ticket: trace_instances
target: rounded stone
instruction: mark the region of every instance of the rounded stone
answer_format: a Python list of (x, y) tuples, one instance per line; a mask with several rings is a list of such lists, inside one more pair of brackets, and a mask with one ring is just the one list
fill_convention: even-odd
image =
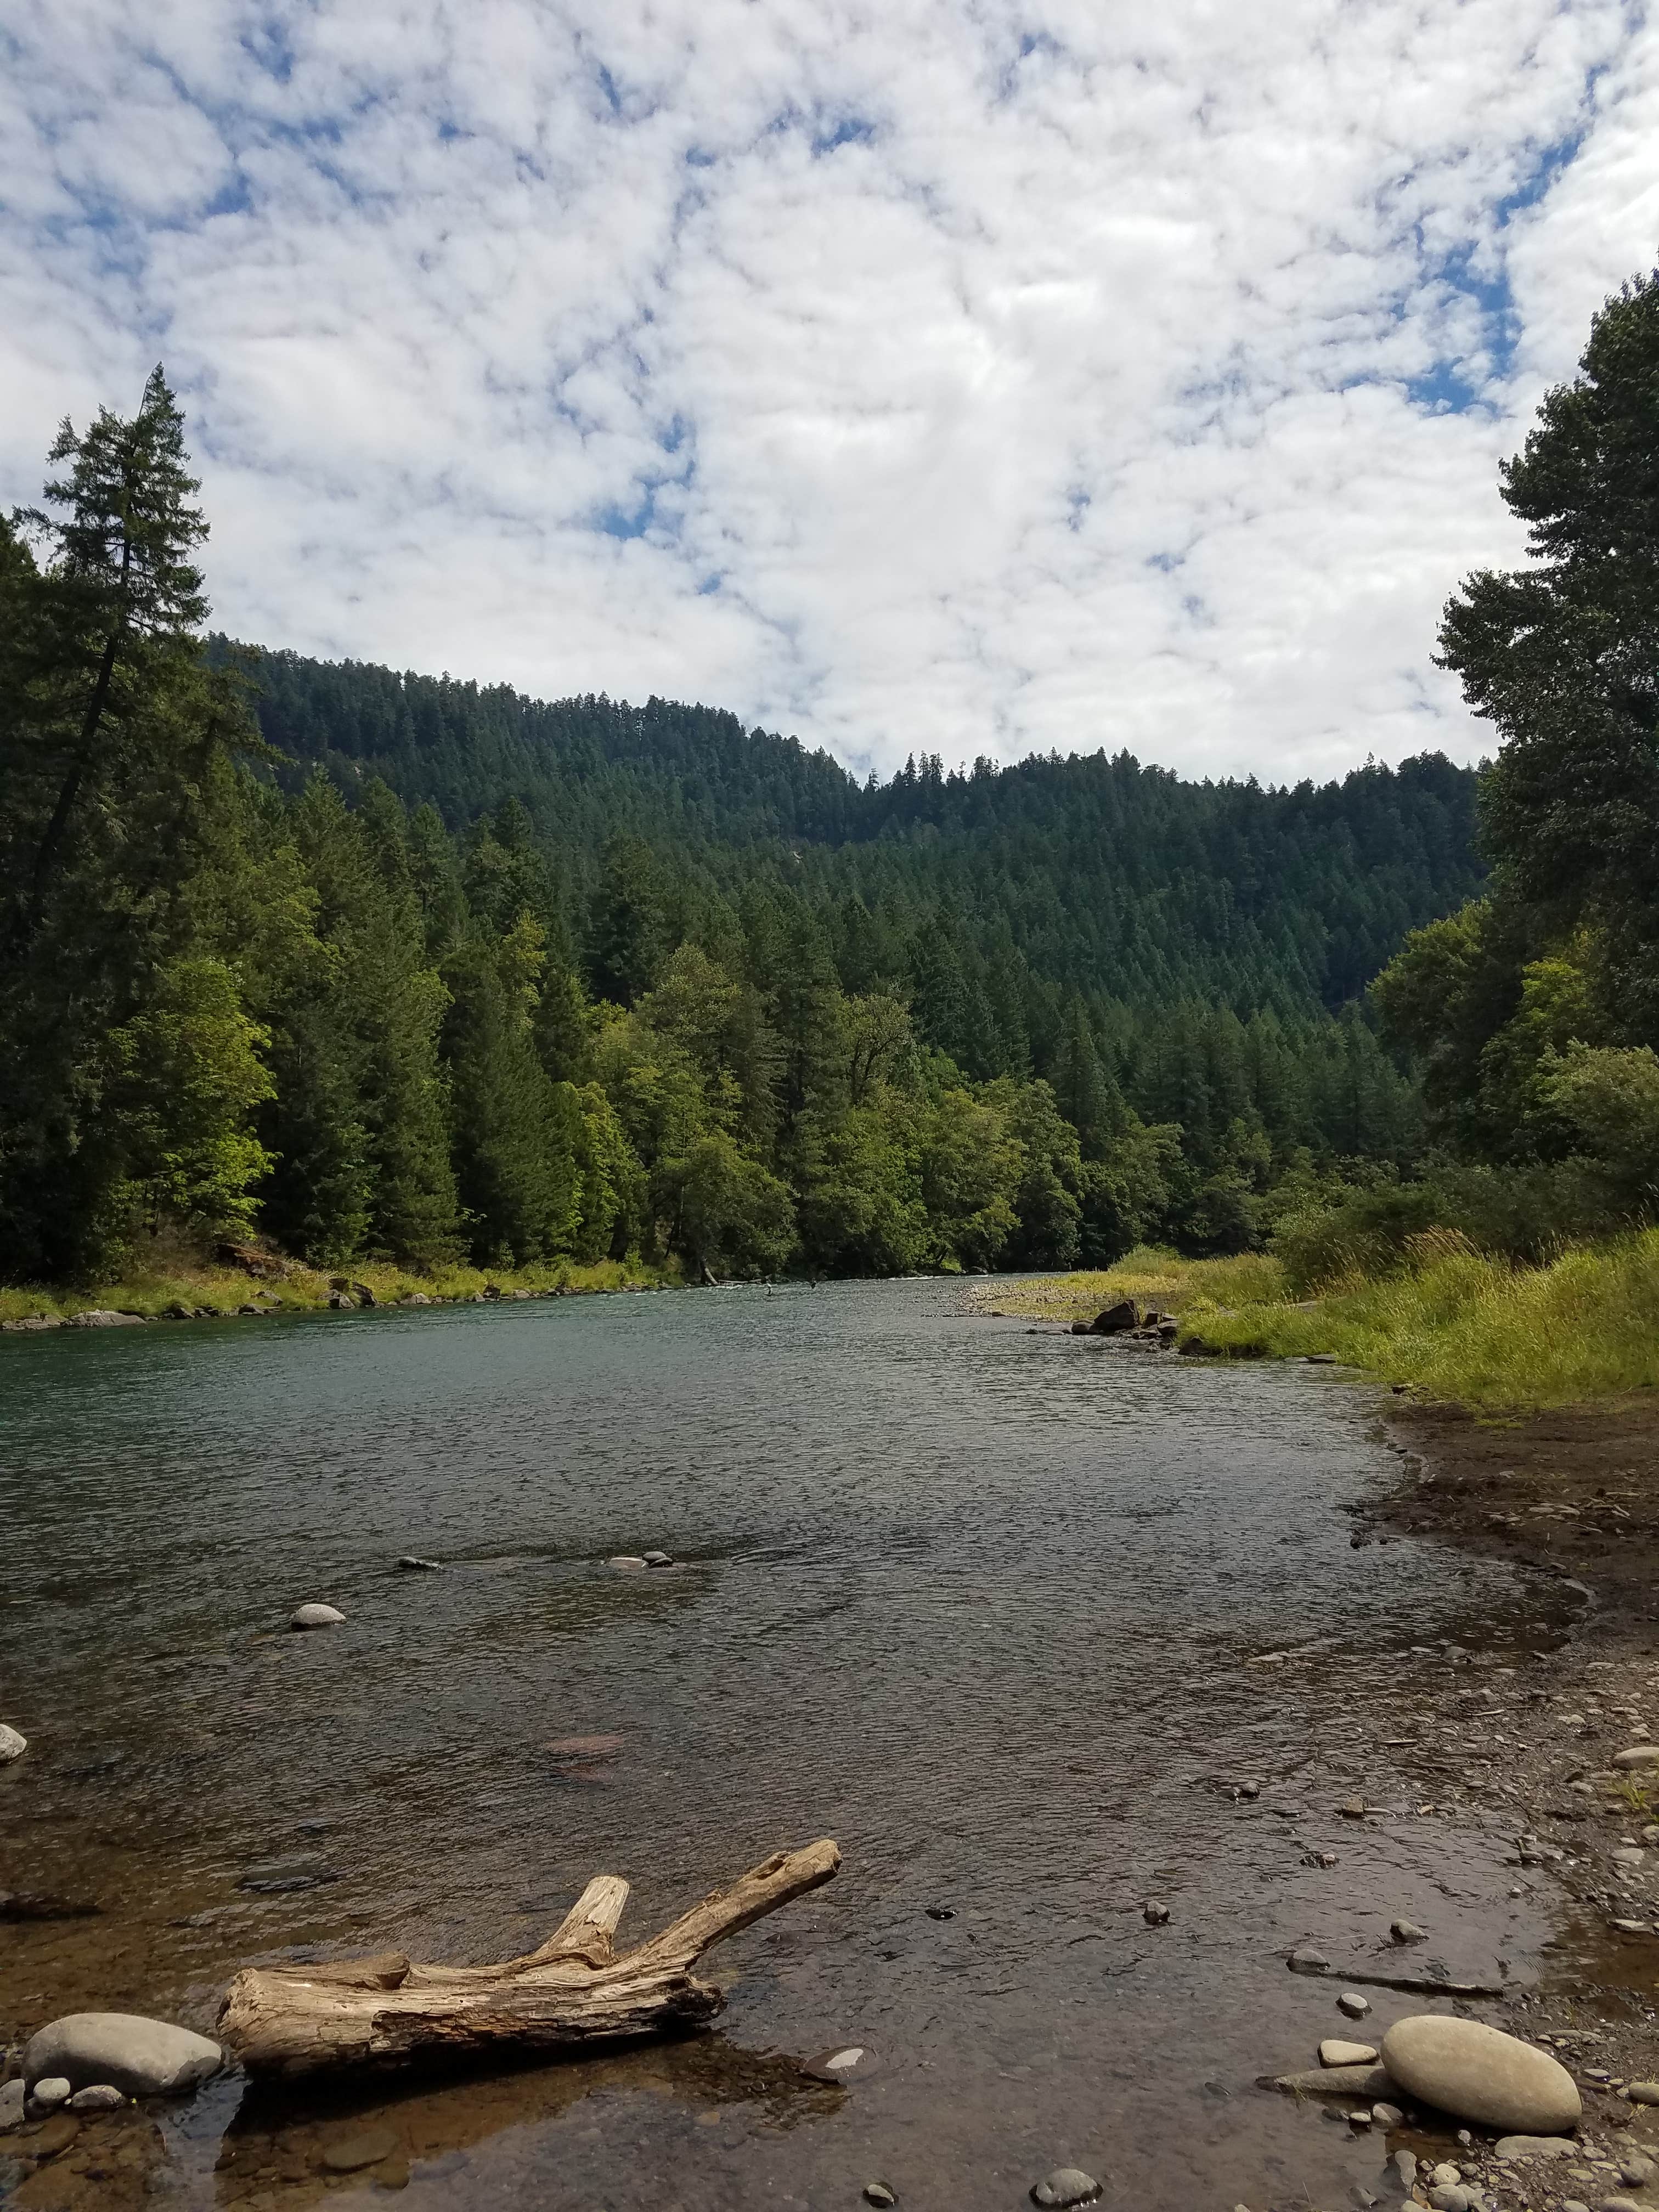
[(82, 2013), (64, 2016), (40, 2029), (24, 2047), (23, 2073), (38, 2100), (42, 2082), (55, 2076), (66, 2079), (71, 2089), (108, 2083), (131, 2096), (178, 2094), (191, 2089), (219, 2069), (223, 2058), (217, 2043), (175, 2025), (141, 2016), (113, 2013)]
[(108, 2111), (119, 2108), (127, 2101), (122, 2092), (107, 2082), (89, 2085), (73, 2093), (68, 2100), (69, 2108), (78, 2112)]
[(26, 2088), (21, 2077), (0, 2084), (0, 2134), (7, 2133), (21, 2124), (25, 2115)]
[(1170, 1917), (1170, 1908), (1167, 1903), (1160, 1899), (1148, 1899), (1143, 1905), (1143, 1917), (1147, 1925), (1153, 1926), (1162, 1925), (1169, 1923)]
[(645, 1558), (636, 1555), (618, 1555), (612, 1558), (606, 1563), (612, 1567), (625, 1571), (635, 1571), (643, 1570), (647, 1565)]
[(1371, 2009), (1370, 2001), (1357, 1990), (1345, 1990), (1339, 1995), (1337, 2001), (1338, 2008), (1347, 2016), (1353, 2019), (1364, 2018)]
[(295, 1630), (312, 1630), (326, 1628), (344, 1624), (346, 1616), (337, 1608), (325, 1603), (312, 1602), (301, 1605), (290, 1616), (289, 1627)]
[(1631, 2083), (1626, 2093), (1631, 2102), (1647, 2106), (1659, 2106), (1659, 2082), (1644, 2081)]
[(73, 2085), (65, 2076), (50, 2075), (36, 2081), (29, 2093), (36, 2107), (42, 2111), (52, 2111), (67, 2102), (72, 2094)]
[(830, 2047), (805, 2062), (800, 2070), (807, 2078), (838, 2086), (865, 2078), (878, 2069), (875, 2054), (867, 2047), (854, 2042)]
[(1066, 2208), (1091, 2203), (1101, 2194), (1101, 2185), (1080, 2168), (1063, 2167), (1054, 2170), (1030, 2191), (1032, 2202), (1045, 2208)]
[(1469, 2212), (1468, 2193), (1458, 2184), (1442, 2184), (1431, 2188), (1428, 2201), (1436, 2212)]
[(642, 1555), (645, 1566), (652, 1568), (671, 1567), (674, 1563), (672, 1556), (660, 1550), (651, 1550)]
[(1322, 2067), (1375, 2064), (1377, 2061), (1378, 2051), (1371, 2045), (1330, 2037), (1321, 2041), (1318, 2049), (1319, 2062)]
[(19, 1731), (7, 1724), (0, 1723), (0, 1763), (7, 1763), (21, 1756), (27, 1748), (27, 1740)]
[(1481, 2022), (1426, 2014), (1397, 2021), (1386, 2032), (1382, 2046), (1382, 2062), (1391, 2077), (1413, 2096), (1468, 2121), (1506, 2133), (1559, 2134), (1573, 2127), (1583, 2115), (1578, 2089), (1567, 2071), (1550, 2056)]
[(1615, 1754), (1612, 1764), (1617, 1768), (1629, 1770), (1659, 1765), (1659, 1741), (1634, 1745)]
[(861, 2191), (865, 2200), (872, 2205), (880, 2208), (890, 2208), (897, 2203), (896, 2193), (887, 2185), (878, 2180), (866, 2185)]

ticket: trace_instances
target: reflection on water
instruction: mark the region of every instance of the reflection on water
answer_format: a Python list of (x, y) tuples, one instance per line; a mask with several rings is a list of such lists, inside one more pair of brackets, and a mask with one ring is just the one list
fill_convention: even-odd
[[(721, 2036), (490, 2080), (416, 2087), (343, 2113), (246, 2103), (233, 2080), (170, 2119), (165, 2195), (255, 2205), (401, 2185), (441, 2205), (848, 2204), (878, 2175), (908, 2204), (1007, 2205), (1057, 2161), (1109, 2169), (1147, 2207), (1236, 2201), (1253, 2179), (1337, 2192), (1383, 2155), (1249, 2091), (1264, 2063), (1306, 2063), (1331, 1996), (1284, 1973), (1284, 1951), (1304, 1938), (1367, 1945), (1425, 1896), (1504, 1894), (1475, 1844), (1344, 1824), (1356, 1733), (1333, 1680), (1447, 1636), (1506, 1638), (1538, 1607), (1504, 1571), (1406, 1543), (1352, 1549), (1342, 1508), (1392, 1471), (1353, 1393), (1307, 1370), (1218, 1368), (958, 1314), (946, 1285), (607, 1299), (0, 1341), (0, 1456), (9, 1471), (0, 1710), (32, 1738), (27, 1758), (0, 1773), (0, 1887), (96, 1896), (101, 1918), (1, 1929), (0, 2033), (88, 2004), (165, 2012), (204, 2027), (236, 1965), (396, 1945), (419, 1957), (481, 1960), (533, 1948), (596, 1870), (626, 1875), (641, 1933), (782, 1844), (835, 1834), (843, 1874), (705, 1962), (736, 1986)], [(801, 2082), (791, 2057), (851, 2037), (881, 2053), (881, 2072), (848, 2094)], [(384, 2157), (340, 2171), (324, 2154), (350, 2128), (389, 2131)], [(1244, 1660), (1316, 1641), (1321, 1666), (1291, 1681)], [(342, 1630), (290, 1635), (289, 1611), (319, 1598), (347, 1613)], [(629, 1574), (605, 1562), (656, 1547), (679, 1564)], [(396, 1572), (403, 1552), (441, 1559), (439, 1575)], [(1171, 1903), (1169, 1927), (1144, 1923), (1149, 1893)]]

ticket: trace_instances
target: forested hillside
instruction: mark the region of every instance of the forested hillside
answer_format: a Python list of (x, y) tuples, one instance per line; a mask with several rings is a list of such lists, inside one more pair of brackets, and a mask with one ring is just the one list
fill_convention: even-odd
[(1335, 1010), (1358, 995), (1409, 929), (1450, 910), (1477, 888), (1474, 775), (1434, 754), (1390, 770), (1368, 766), (1333, 784), (1265, 791), (1254, 781), (1194, 784), (1120, 752), (946, 772), (936, 757), (914, 761), (888, 782), (861, 785), (830, 757), (711, 709), (653, 700), (641, 708), (592, 697), (544, 704), (499, 688), (270, 652), (255, 661), (259, 723), (293, 790), (319, 765), (348, 793), (378, 777), (411, 807), (429, 801), (456, 831), (514, 796), (524, 805), (576, 908), (592, 892), (605, 836), (624, 829), (727, 895), (760, 876), (824, 910), (854, 898), (906, 939), (940, 908), (979, 961), (1012, 948), (1048, 983), (1152, 1009), (1192, 996), (1248, 1012)]
[(1414, 1156), (1418, 1093), (1354, 999), (1408, 928), (1450, 910), (1474, 888), (1472, 779), (1437, 757), (1293, 791), (1189, 784), (1120, 755), (944, 774), (935, 760), (863, 787), (829, 758), (702, 708), (524, 701), (509, 691), (240, 650), (203, 635), (202, 538), (179, 413), (158, 370), (138, 414), (61, 434), (44, 508), (0, 529), (0, 1266), (9, 1279), (94, 1279), (179, 1244), (258, 1232), (311, 1261), (534, 1267), (629, 1255), (696, 1272), (872, 1271), (1102, 1261), (1150, 1234), (1200, 1250), (1243, 1249), (1354, 1161), (1374, 1175)]

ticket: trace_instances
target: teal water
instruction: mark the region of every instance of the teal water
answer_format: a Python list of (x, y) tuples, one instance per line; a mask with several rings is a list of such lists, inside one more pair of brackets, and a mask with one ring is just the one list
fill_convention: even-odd
[[(1012, 2206), (1048, 2166), (1074, 2159), (1145, 2207), (1228, 2206), (1297, 2174), (1339, 2191), (1382, 2156), (1249, 2087), (1262, 2066), (1301, 2063), (1340, 2021), (1282, 1967), (1291, 1942), (1388, 1923), (1447, 1879), (1492, 1885), (1445, 1833), (1352, 1833), (1336, 1801), (1390, 1781), (1351, 1703), (1353, 1665), (1408, 1670), (1444, 1638), (1497, 1647), (1538, 1631), (1540, 1601), (1504, 1571), (1407, 1542), (1352, 1547), (1348, 1511), (1395, 1477), (1365, 1396), (1322, 1370), (1207, 1365), (962, 1313), (959, 1289), (928, 1282), (677, 1294), (72, 1334), (0, 1341), (5, 1580), (0, 1617), (0, 1714), (30, 1736), (27, 1757), (0, 1774), (0, 1886), (96, 1895), (101, 1918), (1, 1930), (0, 2034), (90, 2003), (210, 2021), (224, 1978), (247, 1960), (396, 1945), (419, 1957), (485, 1960), (533, 1947), (595, 1870), (626, 1875), (635, 1936), (780, 1845), (834, 1834), (842, 1875), (705, 1962), (733, 1991), (718, 2033), (696, 2044), (370, 2101), (392, 2116), (415, 2203), (550, 2206), (848, 2204), (879, 2176), (909, 2205)], [(149, 2162), (163, 2199), (273, 2206), (385, 2191), (318, 2166), (335, 2111), (263, 2106), (231, 2077), (169, 2124)], [(848, 2094), (804, 2083), (799, 2057), (851, 2039), (878, 2053), (880, 2070)], [(309, 1599), (339, 1606), (345, 1627), (302, 1637), (283, 1625)], [(316, 1886), (252, 1893), (238, 1884), (270, 1864)], [(629, 1575), (607, 1562), (655, 1546), (676, 1567)], [(1328, 1838), (1344, 1856), (1336, 1875), (1301, 1863)], [(441, 1560), (438, 1575), (398, 1574), (404, 1551)], [(1172, 1904), (1166, 1929), (1141, 1920), (1149, 1893)], [(547, 1747), (586, 1736), (617, 1739), (590, 1755)], [(1286, 1646), (1304, 1655), (1276, 1670), (1245, 1662)]]

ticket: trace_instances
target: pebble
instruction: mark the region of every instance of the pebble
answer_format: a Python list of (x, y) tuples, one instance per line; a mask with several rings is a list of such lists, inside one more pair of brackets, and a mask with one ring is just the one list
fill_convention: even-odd
[(1455, 2164), (1447, 2161), (1435, 2163), (1431, 2172), (1430, 2179), (1435, 2185), (1455, 2185), (1462, 2182), (1462, 2177), (1461, 2170)]
[(1330, 1960), (1316, 1949), (1310, 1947), (1297, 1947), (1289, 1956), (1288, 1963), (1291, 1972), (1315, 1974), (1329, 1971)]
[(1371, 2045), (1334, 2038), (1322, 2039), (1318, 2048), (1321, 2066), (1372, 2064), (1377, 2062), (1378, 2051)]
[(800, 2071), (809, 2078), (840, 2086), (854, 2080), (861, 2079), (878, 2069), (874, 2054), (866, 2046), (850, 2044), (832, 2046), (804, 2063)]
[(89, 2085), (75, 2092), (67, 2101), (70, 2109), (78, 2112), (117, 2110), (127, 2101), (120, 2089), (106, 2083)]
[(4, 1723), (0, 1723), (0, 1763), (6, 1763), (21, 1757), (27, 1748), (27, 1739), (16, 1729)]
[(1167, 1923), (1170, 1917), (1170, 1908), (1168, 1904), (1159, 1899), (1149, 1899), (1143, 1905), (1143, 1917), (1147, 1925), (1157, 1926)]
[(1044, 2208), (1071, 2207), (1092, 2202), (1101, 2192), (1101, 2185), (1081, 2169), (1072, 2167), (1056, 2168), (1033, 2186), (1030, 2193), (1033, 2202)]
[(1417, 2160), (1413, 2153), (1407, 2149), (1401, 2149), (1394, 2154), (1393, 2162), (1403, 2187), (1409, 2192), (1415, 2187), (1417, 2180)]
[(51, 2075), (36, 2081), (31, 2093), (33, 2102), (41, 2111), (52, 2111), (67, 2102), (72, 2093), (72, 2085), (67, 2078), (60, 2075)]
[(330, 2172), (343, 2173), (356, 2172), (377, 2164), (392, 2154), (397, 2148), (396, 2138), (390, 2129), (380, 2125), (360, 2130), (326, 2146), (322, 2154), (322, 2165)]
[(1374, 2104), (1371, 2108), (1372, 2118), (1376, 2124), (1391, 2130), (1403, 2126), (1405, 2117), (1402, 2109), (1390, 2103), (1384, 2101)]
[(862, 2191), (865, 2200), (873, 2206), (884, 2208), (895, 2206), (897, 2202), (896, 2192), (884, 2183), (875, 2181), (866, 2185)]
[(344, 1624), (346, 1616), (334, 1607), (323, 1603), (311, 1602), (301, 1605), (290, 1616), (289, 1627), (295, 1630), (316, 1630)]
[(1573, 2126), (1582, 2116), (1582, 2100), (1571, 2075), (1551, 2056), (1481, 2022), (1433, 2014), (1419, 2014), (1395, 2022), (1383, 2037), (1382, 2063), (1392, 2077), (1412, 2095), (1465, 2120), (1504, 2132), (1559, 2133)]
[(1361, 2019), (1371, 2010), (1370, 2001), (1358, 1991), (1346, 1990), (1340, 1994), (1337, 2002), (1339, 2008), (1349, 2018)]

